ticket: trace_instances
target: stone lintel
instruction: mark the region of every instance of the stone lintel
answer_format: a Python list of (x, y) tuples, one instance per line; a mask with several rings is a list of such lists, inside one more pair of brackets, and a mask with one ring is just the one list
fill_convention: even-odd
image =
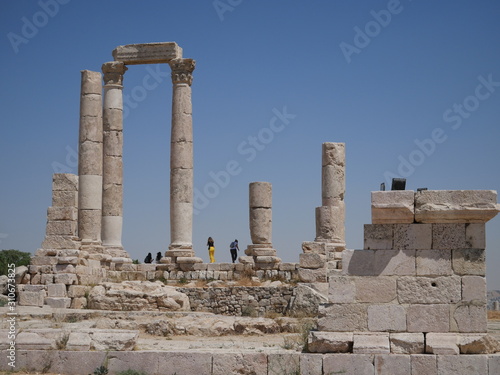
[(112, 54), (115, 61), (120, 61), (127, 65), (148, 64), (167, 63), (172, 60), (182, 58), (182, 48), (178, 46), (175, 42), (164, 42), (160, 43), (155, 43), (133, 44), (118, 46), (113, 50)]

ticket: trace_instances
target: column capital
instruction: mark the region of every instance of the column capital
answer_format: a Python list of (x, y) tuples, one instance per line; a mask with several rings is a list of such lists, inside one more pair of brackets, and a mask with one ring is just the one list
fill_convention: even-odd
[(196, 62), (193, 59), (183, 58), (181, 59), (174, 59), (169, 62), (172, 71), (171, 76), (173, 84), (186, 83), (191, 86), (193, 79), (192, 72), (194, 71)]
[(102, 65), (102, 71), (105, 77), (103, 77), (105, 85), (122, 85), (123, 79), (123, 75), (128, 69), (123, 62), (117, 61), (113, 61), (111, 62), (107, 62)]

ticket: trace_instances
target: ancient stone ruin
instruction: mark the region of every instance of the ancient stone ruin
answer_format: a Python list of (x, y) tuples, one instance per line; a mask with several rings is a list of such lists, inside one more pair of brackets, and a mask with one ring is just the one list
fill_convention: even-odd
[[(500, 212), (496, 191), (412, 191), (400, 190), (371, 192), (372, 223), (364, 225), (364, 250), (350, 250), (345, 242), (345, 144), (325, 142), (322, 146), (321, 206), (316, 207), (316, 232), (314, 240), (303, 242), (297, 263), (283, 263), (272, 243), (272, 185), (268, 182), (252, 182), (249, 186), (249, 229), (252, 242), (237, 263), (204, 263), (196, 254), (192, 242), (193, 189), (193, 150), (191, 89), (195, 60), (182, 58), (182, 49), (175, 43), (152, 43), (120, 46), (113, 51), (114, 61), (102, 64), (102, 73), (83, 70), (81, 84), (78, 175), (54, 174), (52, 188), (52, 203), (47, 212), (46, 236), (28, 268), (18, 271), (17, 280), (18, 306), (70, 309), (81, 314), (103, 310), (111, 316), (125, 312), (148, 313), (145, 331), (178, 334), (190, 329), (197, 332), (268, 333), (284, 332), (295, 323), (285, 320), (273, 324), (262, 319), (270, 314), (294, 316), (305, 314), (314, 322), (307, 338), (307, 350), (301, 351), (224, 353), (208, 350), (193, 352), (135, 350), (139, 334), (137, 330), (92, 328), (64, 334), (55, 330), (25, 330), (17, 336), (23, 365), (34, 371), (48, 370), (41, 357), (50, 358), (49, 369), (67, 374), (85, 374), (106, 362), (112, 373), (132, 368), (155, 374), (173, 373), (182, 374), (270, 374), (441, 375), (500, 374), (500, 344), (488, 335), (485, 266), (486, 258), (485, 223)], [(171, 66), (173, 84), (170, 173), (170, 243), (159, 264), (134, 264), (122, 244), (123, 198), (123, 79), (128, 65), (167, 63)], [(171, 280), (203, 280), (212, 282), (201, 287), (168, 286)], [(210, 314), (210, 329), (189, 314)], [(179, 312), (180, 325), (166, 319), (165, 312)], [(245, 278), (264, 285), (238, 286), (235, 281)], [(230, 328), (221, 329), (223, 317), (232, 319)], [(10, 370), (3, 360), (0, 369)]]

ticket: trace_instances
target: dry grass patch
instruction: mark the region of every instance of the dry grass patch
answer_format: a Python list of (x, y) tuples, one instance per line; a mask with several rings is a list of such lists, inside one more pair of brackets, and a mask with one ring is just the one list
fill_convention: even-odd
[(493, 311), (489, 310), (488, 313), (488, 319), (493, 320), (500, 320), (500, 311)]

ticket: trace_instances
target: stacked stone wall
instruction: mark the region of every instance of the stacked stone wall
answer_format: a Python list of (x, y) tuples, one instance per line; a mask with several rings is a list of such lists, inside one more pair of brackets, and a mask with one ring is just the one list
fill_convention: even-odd
[(232, 287), (187, 288), (178, 288), (179, 291), (188, 295), (190, 302), (192, 311), (196, 311), (211, 312), (217, 314), (232, 315), (263, 316), (270, 313), (286, 314), (295, 290), (295, 286), (267, 287), (241, 287), (236, 286)]

